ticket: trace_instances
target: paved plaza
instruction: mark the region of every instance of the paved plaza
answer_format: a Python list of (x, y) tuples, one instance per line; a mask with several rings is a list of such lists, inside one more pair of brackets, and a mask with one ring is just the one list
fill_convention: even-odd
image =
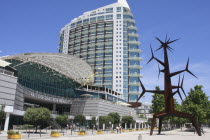
[[(101, 135), (97, 134), (92, 134), (92, 131), (88, 131), (87, 135), (85, 136), (79, 136), (78, 137), (77, 132), (73, 132), (73, 135), (70, 135), (70, 132), (65, 133), (64, 136), (62, 136), (58, 138), (53, 138), (49, 136), (49, 132), (48, 134), (43, 134), (41, 138), (39, 134), (31, 134), (29, 139), (27, 134), (23, 134), (23, 140), (138, 140), (139, 134), (143, 135), (142, 136), (142, 140), (206, 140), (210, 138), (210, 130), (209, 128), (206, 128), (204, 129), (205, 133), (206, 134), (200, 137), (193, 132), (189, 132), (181, 131), (180, 129), (169, 131), (163, 131), (161, 135), (157, 135), (157, 130), (154, 131), (154, 135), (152, 136), (149, 135), (149, 130), (145, 131), (127, 132), (119, 134), (115, 133), (111, 133), (105, 132), (106, 133)], [(0, 140), (7, 140), (6, 135), (5, 133), (4, 133), (0, 135)]]

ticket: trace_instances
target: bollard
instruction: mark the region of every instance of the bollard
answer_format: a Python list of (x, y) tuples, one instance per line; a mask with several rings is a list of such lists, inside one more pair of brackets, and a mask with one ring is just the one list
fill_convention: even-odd
[(142, 140), (142, 135), (140, 134), (139, 133), (138, 140)]
[(40, 130), (40, 138), (41, 136), (41, 128)]

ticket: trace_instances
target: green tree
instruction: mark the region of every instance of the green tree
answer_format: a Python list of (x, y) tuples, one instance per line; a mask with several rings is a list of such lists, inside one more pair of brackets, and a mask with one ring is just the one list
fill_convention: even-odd
[(112, 117), (110, 116), (99, 116), (99, 122), (100, 124), (104, 124), (108, 125), (110, 121), (112, 124), (114, 121)]
[(93, 116), (91, 121), (92, 125), (96, 125), (96, 118), (97, 117)]
[(49, 109), (40, 107), (41, 108), (28, 108), (25, 113), (24, 116), (24, 121), (28, 122), (32, 124), (36, 127), (36, 133), (37, 131), (37, 126), (42, 124), (43, 121), (46, 121), (50, 119), (51, 111), (50, 113)]
[(114, 112), (113, 113), (109, 113), (108, 116), (110, 116), (113, 120), (113, 124), (119, 124), (120, 122), (120, 115), (118, 113)]
[[(152, 108), (151, 106), (152, 110), (152, 114), (153, 112), (154, 114), (164, 110), (164, 95), (163, 94), (159, 94), (155, 93), (152, 97)], [(156, 90), (160, 91), (160, 89), (157, 85)]]
[(123, 116), (121, 122), (124, 123), (131, 124), (129, 123), (134, 123), (134, 120), (132, 116)]
[(68, 122), (69, 120), (67, 115), (60, 115), (56, 116), (56, 120), (55, 118), (56, 122), (58, 122), (60, 125), (65, 126)]
[[(159, 94), (155, 93), (152, 97), (152, 113), (155, 113), (153, 114), (163, 111), (165, 108), (165, 101), (164, 96), (163, 94)], [(178, 125), (182, 123), (183, 119), (180, 119), (176, 117), (170, 116), (168, 117), (167, 117), (163, 119), (163, 123), (167, 123), (169, 122), (171, 124), (178, 124)], [(181, 107), (178, 103), (176, 99), (174, 97), (174, 104), (175, 110), (180, 111), (181, 111)], [(157, 85), (156, 90), (160, 91), (160, 89)]]
[(85, 123), (86, 119), (86, 117), (84, 115), (80, 114), (81, 115), (76, 115), (74, 119), (75, 122), (78, 123), (80, 124), (78, 125), (83, 125)]
[(182, 106), (182, 111), (185, 112), (189, 113), (196, 117), (196, 118), (200, 124), (205, 124), (209, 122), (207, 121), (210, 114), (210, 103), (206, 94), (205, 94), (202, 89), (204, 87), (200, 85), (197, 85), (193, 88), (195, 89), (190, 89), (189, 96), (183, 101)]

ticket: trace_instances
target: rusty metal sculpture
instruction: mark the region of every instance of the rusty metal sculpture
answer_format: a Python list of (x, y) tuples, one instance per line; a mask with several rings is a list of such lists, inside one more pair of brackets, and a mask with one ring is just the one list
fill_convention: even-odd
[[(137, 101), (137, 103), (146, 92), (161, 94), (165, 95), (164, 96), (165, 103), (165, 107), (164, 111), (154, 114), (151, 125), (151, 128), (150, 135), (152, 135), (155, 126), (156, 118), (159, 118), (159, 129), (158, 133), (160, 134), (161, 133), (162, 121), (165, 117), (170, 116), (180, 117), (185, 118), (191, 119), (192, 123), (196, 130), (199, 136), (201, 136), (201, 132), (197, 121), (193, 115), (186, 113), (180, 112), (175, 110), (174, 105), (174, 98), (173, 100), (174, 95), (178, 93), (182, 101), (182, 97), (180, 93), (180, 89), (182, 90), (185, 96), (186, 96), (185, 91), (184, 93), (183, 87), (184, 75), (182, 80), (180, 84), (180, 75), (179, 78), (178, 84), (177, 86), (173, 86), (171, 82), (171, 78), (181, 73), (186, 71), (192, 75), (197, 78), (188, 68), (189, 64), (189, 59), (188, 59), (186, 67), (184, 70), (182, 70), (172, 73), (170, 71), (168, 56), (168, 50), (170, 51), (174, 50), (168, 45), (178, 40), (174, 40), (170, 41), (171, 40), (166, 37), (165, 42), (161, 41), (160, 39), (156, 37), (156, 38), (161, 44), (159, 48), (156, 51), (163, 49), (164, 55), (164, 62), (163, 62), (155, 57), (151, 46), (150, 45), (151, 49), (152, 56), (148, 63), (154, 59), (155, 60), (158, 62), (159, 72), (159, 77), (161, 72), (164, 73), (164, 90), (156, 91), (158, 90), (146, 90), (140, 79), (139, 80), (142, 88), (142, 92), (139, 97)], [(160, 69), (159, 64), (162, 65), (164, 67), (163, 70), (160, 70)], [(173, 89), (178, 89), (174, 92), (173, 93)]]

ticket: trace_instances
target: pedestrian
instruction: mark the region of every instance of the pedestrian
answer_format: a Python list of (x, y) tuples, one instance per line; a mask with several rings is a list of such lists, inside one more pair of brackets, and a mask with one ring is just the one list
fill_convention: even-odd
[(67, 131), (69, 129), (69, 125), (67, 123)]
[(119, 128), (120, 134), (122, 131), (122, 126), (120, 124)]
[(204, 134), (204, 131), (203, 126), (202, 124), (200, 128), (201, 132), (202, 133)]
[(119, 128), (118, 125), (116, 128), (117, 132), (118, 135)]

